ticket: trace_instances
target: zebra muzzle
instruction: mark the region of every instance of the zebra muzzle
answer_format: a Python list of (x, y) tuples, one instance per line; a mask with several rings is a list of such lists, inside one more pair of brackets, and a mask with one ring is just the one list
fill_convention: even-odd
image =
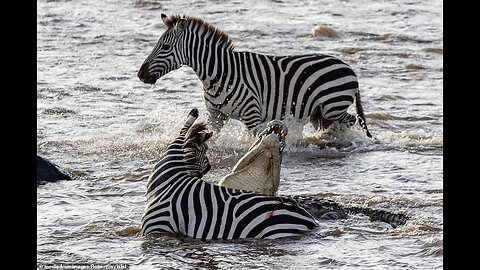
[(147, 62), (145, 63), (143, 63), (140, 69), (137, 74), (138, 77), (142, 82), (150, 84), (154, 84), (157, 80), (158, 78), (155, 74), (151, 74), (149, 70), (150, 66), (151, 65)]

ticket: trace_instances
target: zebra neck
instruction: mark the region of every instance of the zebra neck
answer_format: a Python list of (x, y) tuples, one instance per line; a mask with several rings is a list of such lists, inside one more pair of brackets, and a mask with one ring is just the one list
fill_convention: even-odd
[(234, 79), (232, 78), (236, 76), (237, 69), (235, 68), (238, 62), (238, 57), (235, 52), (224, 46), (207, 46), (203, 48), (200, 46), (196, 51), (192, 52), (192, 59), (188, 65), (193, 69), (202, 83), (205, 90), (212, 94), (216, 94), (224, 89), (222, 88), (227, 86), (229, 81)]
[(147, 187), (147, 194), (151, 195), (156, 194), (171, 185), (183, 180), (192, 178), (191, 171), (195, 168), (194, 165), (184, 161), (183, 158), (183, 151), (179, 151), (175, 149), (169, 149), (167, 153), (155, 167), (148, 180)]

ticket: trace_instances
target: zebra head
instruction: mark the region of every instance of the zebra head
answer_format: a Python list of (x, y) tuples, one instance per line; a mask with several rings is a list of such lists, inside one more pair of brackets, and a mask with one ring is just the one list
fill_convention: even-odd
[(206, 141), (211, 138), (213, 133), (207, 129), (207, 123), (197, 123), (190, 127), (186, 134), (185, 139), (183, 146), (184, 152), (184, 161), (192, 166), (188, 173), (199, 178), (203, 177), (211, 168), (209, 161), (206, 154), (206, 151), (208, 148)]
[(187, 25), (187, 19), (179, 16), (172, 16), (170, 19), (166, 14), (161, 14), (162, 20), (167, 28), (163, 35), (159, 39), (152, 52), (145, 60), (137, 74), (137, 75), (142, 82), (150, 84), (154, 84), (159, 78), (173, 70), (178, 69), (183, 63), (183, 59), (185, 59), (183, 51), (183, 40), (185, 29)]

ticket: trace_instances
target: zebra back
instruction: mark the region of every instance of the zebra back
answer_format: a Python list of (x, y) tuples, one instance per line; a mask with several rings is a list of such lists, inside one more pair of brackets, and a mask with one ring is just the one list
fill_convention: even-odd
[(222, 187), (194, 178), (185, 178), (179, 177), (176, 182), (158, 196), (146, 209), (142, 221), (142, 231), (144, 235), (164, 232), (177, 233), (194, 238), (205, 239), (231, 239), (256, 238), (273, 239), (301, 235), (311, 231), (318, 225), (315, 219), (306, 211), (297, 205), (295, 201), (285, 197), (273, 197), (247, 191), (238, 190)]

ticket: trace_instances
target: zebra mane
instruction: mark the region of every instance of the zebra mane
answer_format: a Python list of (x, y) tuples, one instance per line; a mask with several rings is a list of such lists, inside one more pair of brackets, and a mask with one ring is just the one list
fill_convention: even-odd
[(177, 14), (170, 16), (164, 23), (168, 28), (172, 27), (181, 19), (185, 19), (190, 22), (191, 22), (195, 25), (199, 25), (203, 27), (209, 32), (213, 33), (215, 37), (222, 41), (226, 44), (228, 49), (232, 51), (234, 50), (234, 46), (233, 41), (228, 35), (227, 33), (200, 18), (188, 16), (186, 15), (181, 16), (178, 14)]

